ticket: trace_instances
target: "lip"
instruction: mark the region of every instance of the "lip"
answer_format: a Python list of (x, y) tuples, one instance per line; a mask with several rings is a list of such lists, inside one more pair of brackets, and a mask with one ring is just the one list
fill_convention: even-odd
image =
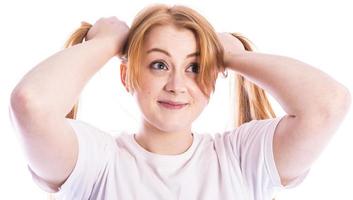
[(159, 104), (165, 108), (170, 109), (180, 109), (184, 108), (187, 105), (189, 104), (187, 103), (180, 102), (170, 101), (157, 101)]

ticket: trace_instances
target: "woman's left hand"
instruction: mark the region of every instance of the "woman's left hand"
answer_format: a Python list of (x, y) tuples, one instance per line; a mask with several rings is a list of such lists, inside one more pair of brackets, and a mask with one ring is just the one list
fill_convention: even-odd
[(241, 54), (245, 52), (245, 49), (241, 41), (237, 38), (229, 33), (225, 32), (221, 33), (217, 33), (217, 35), (224, 49), (224, 56), (223, 60), (226, 67), (228, 67), (230, 64), (231, 58), (235, 56), (236, 55)]

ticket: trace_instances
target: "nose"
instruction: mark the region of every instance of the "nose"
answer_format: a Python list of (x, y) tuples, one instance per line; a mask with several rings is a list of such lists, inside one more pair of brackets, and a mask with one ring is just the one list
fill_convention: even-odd
[(182, 74), (175, 72), (174, 72), (169, 75), (168, 80), (165, 86), (165, 90), (171, 93), (176, 94), (180, 93), (184, 93), (187, 91), (186, 84), (186, 80)]

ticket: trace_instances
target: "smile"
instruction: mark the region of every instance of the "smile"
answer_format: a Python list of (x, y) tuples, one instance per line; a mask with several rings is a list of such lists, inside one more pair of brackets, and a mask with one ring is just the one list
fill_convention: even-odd
[(187, 103), (182, 103), (167, 101), (158, 101), (159, 105), (160, 105), (165, 108), (174, 110), (177, 109), (181, 109), (188, 105)]

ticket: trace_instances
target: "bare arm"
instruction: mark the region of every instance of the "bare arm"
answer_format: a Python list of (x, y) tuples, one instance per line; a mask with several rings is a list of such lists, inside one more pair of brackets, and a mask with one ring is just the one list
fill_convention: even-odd
[[(12, 93), (11, 100), (11, 110), (12, 121), (19, 133), (19, 136), (28, 159), (28, 163), (33, 172), (43, 180), (48, 186), (54, 190), (64, 182), (74, 168), (77, 159), (78, 151), (78, 143), (72, 128), (65, 119), (66, 114), (71, 110), (85, 84), (108, 60), (118, 53), (127, 34), (128, 27), (121, 22), (115, 21), (114, 31), (117, 36), (113, 37), (113, 28), (109, 29), (105, 29), (95, 34), (93, 27), (93, 32), (89, 31), (94, 38), (84, 43), (79, 44), (56, 53), (40, 63), (28, 73), (23, 78)], [(106, 24), (102, 28), (107, 28), (107, 21), (101, 20), (100, 24)]]
[(26, 99), (28, 106), (40, 108), (43, 111), (47, 111), (52, 114), (64, 117), (71, 109), (76, 102), (84, 86), (88, 81), (109, 59), (113, 57), (116, 51), (115, 49), (117, 45), (111, 38), (99, 38), (90, 40), (84, 43), (79, 44), (63, 50), (51, 56), (40, 63), (25, 75), (21, 81), (16, 87), (14, 91), (15, 95), (20, 95)]
[(304, 173), (318, 157), (346, 115), (351, 102), (351, 97), (348, 91), (345, 87), (325, 73), (307, 64), (289, 57), (250, 52), (240, 51), (236, 46), (240, 43), (232, 36), (228, 35), (223, 37), (222, 41), (228, 41), (224, 44), (227, 53), (225, 62), (229, 68), (236, 71), (266, 90), (277, 100), (288, 115), (280, 122), (275, 132), (274, 139), (274, 155), (277, 168), (281, 177), (282, 184), (286, 185), (286, 183)]

